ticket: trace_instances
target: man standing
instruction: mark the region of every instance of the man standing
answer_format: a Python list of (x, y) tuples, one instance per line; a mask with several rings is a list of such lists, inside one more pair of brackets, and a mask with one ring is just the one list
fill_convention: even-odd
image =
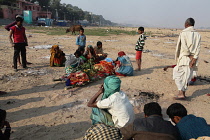
[(185, 29), (180, 33), (179, 38), (177, 44), (175, 58), (177, 62), (177, 66), (173, 68), (173, 79), (174, 79), (179, 91), (178, 95), (174, 97), (176, 98), (174, 99), (184, 99), (186, 98), (185, 93), (187, 89), (187, 84), (190, 80), (192, 78), (193, 70), (194, 72), (197, 68), (197, 60), (199, 55), (200, 49), (200, 45), (201, 37), (199, 33), (195, 31), (194, 26), (195, 22), (193, 18), (188, 18), (185, 22)]

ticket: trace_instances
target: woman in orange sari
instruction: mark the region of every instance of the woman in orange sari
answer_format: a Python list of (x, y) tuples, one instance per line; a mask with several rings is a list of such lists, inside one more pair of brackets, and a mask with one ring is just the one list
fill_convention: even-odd
[(63, 66), (64, 63), (66, 59), (65, 58), (65, 53), (63, 53), (63, 51), (59, 49), (59, 46), (57, 45), (53, 45), (50, 51), (51, 53), (50, 62), (50, 64), (51, 68), (53, 66), (59, 66), (59, 67)]

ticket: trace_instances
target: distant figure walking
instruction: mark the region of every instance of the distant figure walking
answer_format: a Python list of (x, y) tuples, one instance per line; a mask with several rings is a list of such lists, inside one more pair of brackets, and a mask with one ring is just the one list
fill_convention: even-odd
[(200, 51), (200, 45), (201, 37), (199, 33), (194, 29), (194, 26), (195, 22), (193, 18), (188, 18), (185, 22), (185, 28), (180, 34), (178, 39), (175, 57), (177, 64), (174, 68), (173, 71), (173, 79), (174, 79), (179, 91), (178, 95), (174, 97), (176, 98), (174, 99), (184, 99), (186, 98), (185, 93), (187, 89), (187, 85), (190, 80), (191, 80), (193, 74), (194, 73), (192, 72), (197, 70), (197, 61)]

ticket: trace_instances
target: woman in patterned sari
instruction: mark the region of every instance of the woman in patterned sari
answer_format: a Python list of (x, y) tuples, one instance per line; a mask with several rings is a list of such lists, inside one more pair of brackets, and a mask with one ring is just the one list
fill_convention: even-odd
[(116, 72), (115, 70), (116, 75), (123, 76), (132, 76), (133, 74), (133, 67), (129, 57), (127, 56), (126, 56), (125, 52), (121, 51), (118, 53), (118, 57), (116, 62), (115, 60), (116, 66)]

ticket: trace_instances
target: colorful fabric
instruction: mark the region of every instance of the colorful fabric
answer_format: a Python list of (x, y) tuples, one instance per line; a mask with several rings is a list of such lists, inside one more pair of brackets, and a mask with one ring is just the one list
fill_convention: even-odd
[(114, 126), (114, 122), (113, 122), (111, 114), (105, 109), (93, 108), (92, 107), (92, 112), (90, 118), (92, 121), (92, 125), (94, 125), (98, 123), (103, 123), (109, 126)]
[(98, 69), (98, 73), (104, 75), (104, 74), (109, 75), (115, 74), (114, 73), (114, 67), (111, 62), (104, 61), (100, 61), (100, 63), (99, 64), (95, 64), (94, 67), (97, 71)]
[(72, 73), (66, 78), (69, 79), (70, 79), (71, 85), (77, 85), (75, 84), (79, 85), (83, 85), (85, 82), (89, 82), (90, 81), (88, 75), (85, 73), (81, 71), (77, 71), (79, 72)]
[(122, 56), (117, 58), (118, 60), (119, 62), (120, 60), (120, 65), (117, 69), (116, 72), (122, 74), (122, 75), (131, 76), (133, 75), (133, 67), (131, 62), (128, 56), (124, 55)]
[(137, 41), (135, 48), (136, 51), (143, 51), (144, 46), (145, 44), (146, 36), (143, 35), (145, 34), (141, 34), (138, 40)]
[(198, 137), (207, 136), (209, 137), (210, 135), (210, 126), (209, 126), (204, 118), (193, 116), (195, 115), (188, 115), (184, 117), (176, 124), (176, 126), (178, 129), (182, 140), (188, 140), (192, 138), (193, 138), (197, 139)]
[(84, 140), (119, 140), (123, 137), (122, 136), (120, 132), (120, 129), (112, 126), (108, 126), (102, 123), (100, 123), (95, 125), (94, 125), (87, 130), (83, 139)]
[(136, 51), (136, 60), (138, 60), (142, 58), (142, 51)]
[(78, 37), (76, 39), (76, 45), (78, 45), (82, 47), (85, 47), (86, 45), (86, 36), (84, 35), (78, 35)]
[(10, 29), (13, 31), (13, 35), (14, 43), (25, 43), (25, 28), (23, 27), (18, 27), (16, 24), (14, 27), (13, 25)]
[(114, 76), (109, 76), (105, 78), (104, 83), (104, 92), (102, 96), (102, 100), (107, 98), (116, 92), (119, 92), (120, 90), (121, 81), (118, 77)]

